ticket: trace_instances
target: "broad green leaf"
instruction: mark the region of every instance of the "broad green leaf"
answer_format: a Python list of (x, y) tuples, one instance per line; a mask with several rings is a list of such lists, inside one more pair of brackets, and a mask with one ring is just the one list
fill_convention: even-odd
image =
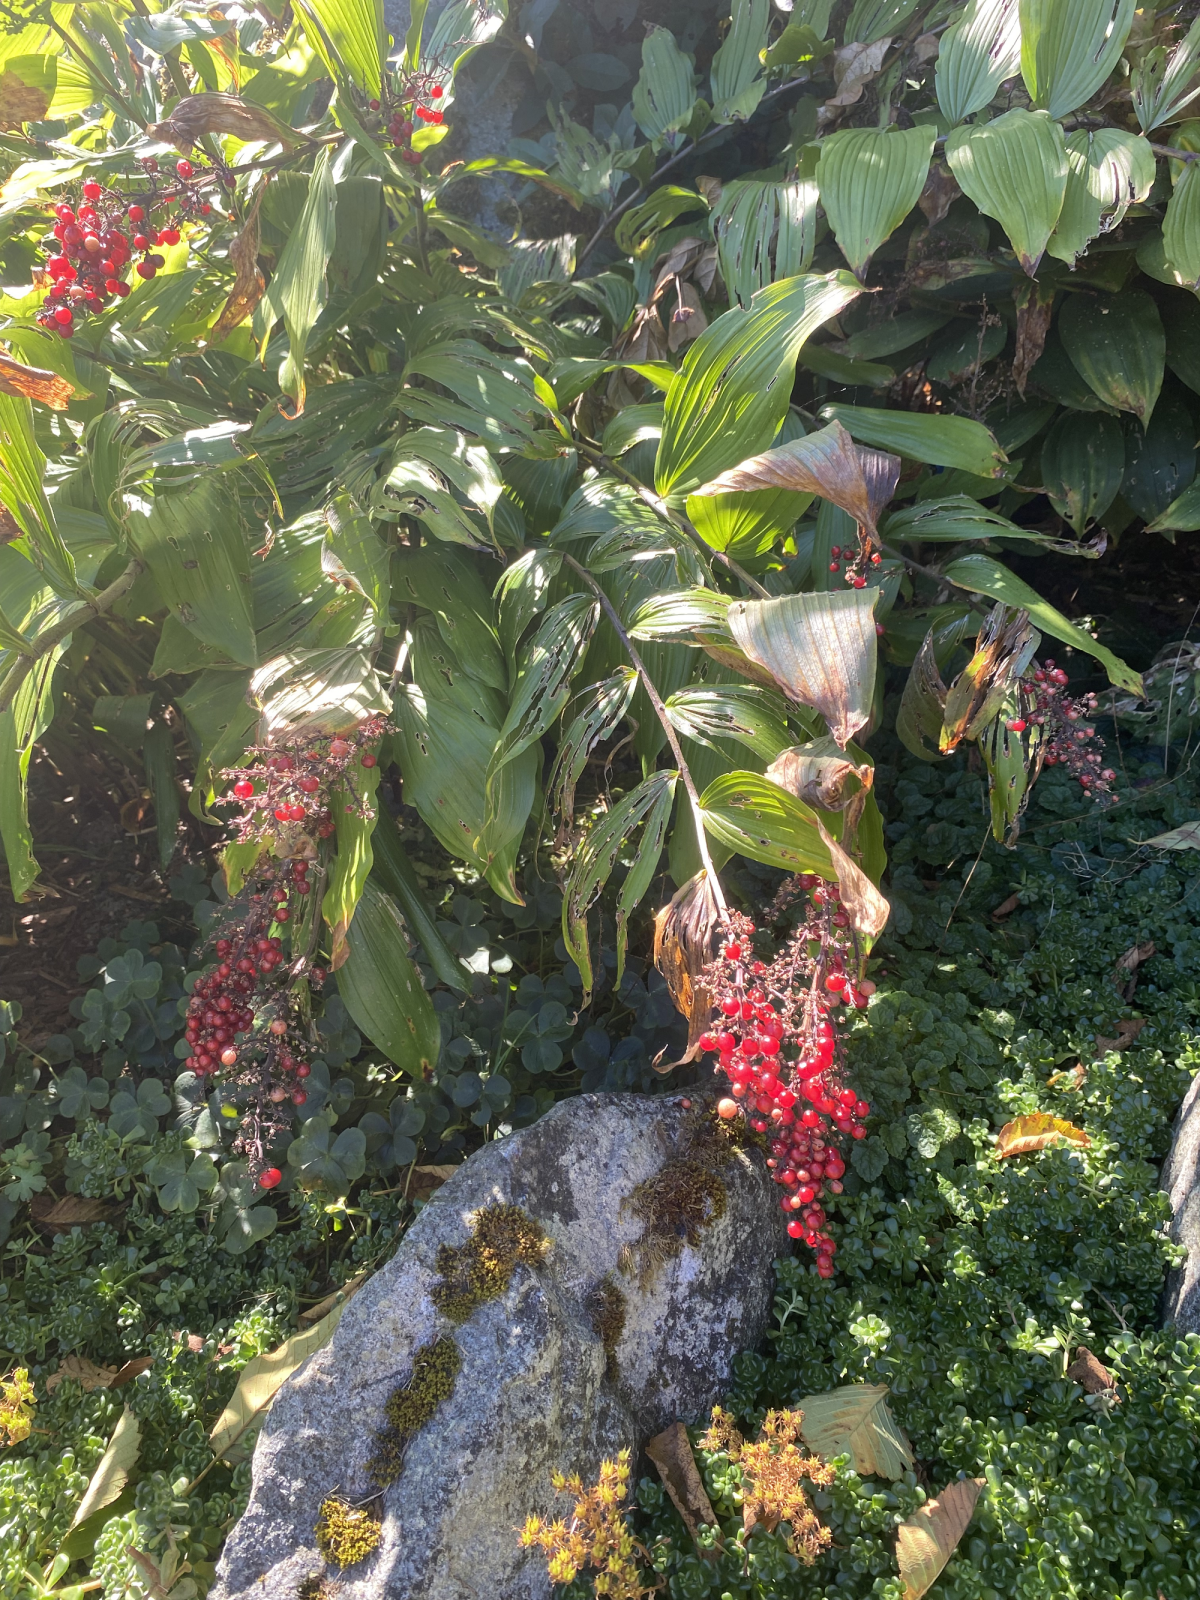
[(358, 768), (354, 775), (356, 794), (345, 783), (333, 791), (329, 802), (336, 828), (337, 850), (331, 865), (328, 883), (321, 909), (323, 918), (330, 931), (331, 947), (330, 967), (336, 972), (349, 957), (348, 931), (367, 883), (373, 862), (372, 837), (376, 820), (375, 798), (381, 770), (377, 764), (372, 768)]
[(664, 431), (656, 462), (655, 479), (657, 492), (674, 504), (682, 504), (689, 492), (772, 443), (787, 413), (798, 352), (814, 331), (848, 304), (859, 293), (859, 286), (849, 273), (800, 276), (772, 284), (755, 295), (748, 311), (736, 307), (719, 318), (690, 346), (665, 398)]
[(1113, 684), (1141, 696), (1143, 692), (1142, 677), (1077, 625), (1072, 623), (1028, 585), (990, 557), (982, 554), (970, 554), (954, 561), (945, 568), (944, 575), (949, 581), (971, 592), (980, 593), (1026, 611), (1039, 629), (1089, 655), (1101, 663)]
[(250, 690), (253, 701), (260, 707), (260, 736), (264, 741), (336, 734), (351, 730), (367, 718), (387, 712), (388, 702), (367, 650), (352, 646), (297, 650), (283, 653), (267, 662), (251, 677)]
[(1061, 214), (1066, 190), (1068, 164), (1062, 127), (1045, 112), (1013, 109), (989, 123), (957, 128), (947, 138), (946, 155), (951, 171), (966, 195), (985, 213), (1001, 223), (1025, 272), (1032, 277)]
[(926, 182), (936, 129), (927, 123), (906, 130), (859, 128), (838, 130), (823, 139), (816, 175), (822, 204), (835, 237), (854, 274), (862, 279), (872, 256), (914, 207)]
[(1069, 170), (1063, 206), (1054, 232), (1047, 246), (1048, 253), (1072, 266), (1092, 240), (1118, 226), (1131, 204), (1141, 204), (1147, 197), (1156, 177), (1156, 158), (1147, 140), (1115, 128), (1076, 132), (1065, 141)]
[(405, 601), (433, 612), (439, 634), (468, 674), (491, 688), (503, 691), (508, 688), (508, 669), (497, 637), (496, 606), (472, 558), (448, 546), (436, 543), (398, 552), (392, 563), (396, 602)]
[(731, 303), (748, 308), (753, 295), (769, 283), (804, 272), (810, 264), (816, 240), (818, 191), (815, 179), (802, 173), (787, 181), (736, 180), (724, 185), (710, 216), (710, 226), (718, 247), (718, 261)]
[(364, 512), (348, 494), (335, 495), (325, 508), (327, 528), (322, 565), (327, 576), (351, 588), (368, 600), (377, 616), (386, 619), (391, 592), (390, 552)]
[(687, 515), (708, 546), (714, 550), (726, 552), (738, 559), (761, 554), (780, 545), (811, 505), (813, 495), (782, 489), (767, 489), (708, 495), (691, 495), (686, 502)]
[(1147, 527), (1147, 532), (1159, 532), (1167, 534), (1179, 531), (1187, 532), (1200, 530), (1200, 484), (1193, 483), (1165, 508)]
[(573, 817), (575, 789), (594, 747), (613, 734), (625, 716), (638, 685), (638, 675), (631, 666), (619, 667), (609, 678), (584, 690), (585, 703), (564, 730), (558, 742), (558, 750), (548, 787), (551, 807), (568, 827)]
[(1008, 459), (991, 432), (981, 424), (968, 418), (861, 407), (830, 403), (821, 410), (822, 418), (840, 423), (855, 440), (918, 461), (941, 467), (956, 468), (980, 477), (1000, 478)]
[(959, 18), (942, 36), (935, 71), (936, 92), (941, 111), (952, 126), (981, 111), (990, 103), (1003, 81), (1015, 75), (1020, 65), (1020, 30), (1018, 0), (970, 0)]
[(549, 610), (524, 652), (506, 719), (501, 729), (489, 773), (489, 785), (502, 767), (536, 743), (557, 719), (571, 694), (570, 683), (580, 668), (600, 616), (600, 604), (589, 594), (571, 596)]
[(1197, 172), (1198, 162), (1188, 162), (1177, 179), (1163, 219), (1162, 244), (1165, 264), (1175, 283), (1200, 293), (1200, 176)]
[(635, 831), (644, 824), (644, 830), (630, 874), (635, 879), (632, 887), (624, 885), (619, 909), (618, 962), (623, 967), (628, 915), (647, 888), (655, 872), (673, 805), (678, 772), (658, 770), (598, 820), (576, 850), (565, 886), (562, 914), (562, 933), (567, 952), (579, 969), (583, 985), (583, 1005), (588, 1002), (592, 986), (592, 967), (586, 914), (606, 885), (619, 858)]
[(1140, 128), (1146, 133), (1177, 118), (1200, 92), (1200, 84), (1196, 80), (1197, 69), (1200, 65), (1200, 17), (1193, 22), (1186, 35), (1169, 50), (1166, 45), (1157, 45), (1139, 53), (1137, 59), (1131, 63), (1130, 84), (1131, 97)]
[(931, 628), (917, 651), (904, 686), (896, 718), (896, 733), (907, 748), (922, 761), (937, 762), (945, 753), (940, 747), (947, 688), (941, 677), (936, 656), (936, 630)]
[(109, 1505), (118, 1498), (137, 1462), (140, 1446), (140, 1425), (135, 1414), (126, 1405), (122, 1411), (107, 1447), (89, 1482), (72, 1520), (71, 1528), (78, 1527), (97, 1511)]
[(672, 32), (664, 27), (650, 25), (643, 40), (641, 71), (632, 93), (632, 107), (635, 120), (648, 139), (657, 147), (666, 146), (674, 150), (682, 140), (683, 130), (690, 119), (695, 102), (694, 71), (690, 58), (681, 51)]
[(404, 924), (393, 901), (369, 879), (365, 882), (346, 935), (348, 953), (338, 975), (338, 991), (357, 1028), (386, 1054), (394, 1065), (418, 1082), (427, 1081), (436, 1068), (440, 1046), (439, 1020), (409, 953)]
[(418, 518), (435, 538), (482, 548), (491, 542), (494, 510), (505, 487), (488, 447), (463, 433), (447, 428), (422, 427), (399, 438), (390, 467), (375, 493), (372, 508), (376, 515), (409, 515)]
[[(282, 318), (290, 345), (279, 372), (280, 387), (293, 399), (296, 417), (304, 411), (306, 393), (304, 366), (307, 341), (327, 300), (326, 267), (335, 242), (336, 191), (333, 174), (332, 153), (328, 147), (318, 156), (310, 178), (304, 207), (291, 231), (270, 282), (255, 313), (254, 327), (263, 351), (274, 323)], [(356, 4), (359, 0), (334, 0), (338, 6)]]
[(978, 1499), (986, 1484), (984, 1478), (964, 1479), (952, 1483), (934, 1499), (928, 1501), (897, 1529), (897, 1561), (903, 1585), (904, 1600), (920, 1600), (931, 1588), (952, 1556), (973, 1516)]
[(387, 41), (382, 0), (300, 0), (299, 8), (304, 25), (313, 46), (329, 66), (336, 82), (344, 74), (369, 96), (378, 97)]
[(1053, 543), (1046, 534), (1014, 524), (994, 510), (965, 495), (959, 494), (928, 500), (921, 500), (890, 512), (881, 526), (881, 535), (887, 541), (961, 542), (994, 539), (1017, 540), (1038, 543)]
[(562, 556), (556, 552), (537, 547), (527, 551), (506, 567), (496, 587), (497, 628), (501, 645), (510, 662), (530, 622), (543, 611), (548, 602), (551, 585), (561, 568)]
[(0, 506), (7, 509), (24, 538), (24, 551), (58, 593), (69, 594), (79, 592), (73, 559), (59, 533), (44, 486), (46, 458), (35, 438), (32, 404), (28, 399), (0, 392)]
[(1134, 16), (1136, 0), (1020, 0), (1021, 72), (1034, 105), (1058, 119), (1077, 109), (1099, 89), (1119, 61)]
[(857, 1472), (872, 1474), (894, 1482), (914, 1466), (912, 1448), (892, 1416), (886, 1398), (889, 1391), (886, 1385), (855, 1384), (817, 1395), (804, 1396), (797, 1405), (803, 1413), (802, 1437), (810, 1449), (827, 1461), (849, 1454)]
[(40, 870), (32, 852), (33, 839), (28, 817), (27, 776), (34, 744), (51, 722), (53, 714), (52, 690), (55, 670), (69, 642), (69, 637), (40, 658), (20, 685), (9, 708), (0, 714), (0, 833), (6, 857), (13, 901), (23, 903)]
[(1042, 482), (1054, 507), (1081, 536), (1087, 526), (1106, 511), (1120, 488), (1124, 465), (1124, 440), (1119, 422), (1111, 416), (1063, 412), (1047, 435), (1041, 451)]
[(421, 947), (425, 959), (441, 982), (462, 992), (467, 992), (469, 982), (462, 964), (442, 937), (424, 891), (400, 839), (398, 827), (384, 808), (380, 813), (372, 838), (372, 875), (399, 905), (410, 933)]
[(871, 323), (832, 348), (856, 361), (873, 362), (923, 343), (951, 320), (948, 313), (928, 310), (908, 310), (882, 321)]
[(754, 114), (766, 88), (766, 80), (762, 73), (760, 57), (766, 45), (770, 18), (770, 0), (733, 0), (730, 28), (712, 61), (711, 84), (714, 123), (744, 122)]
[(1164, 512), (1191, 483), (1196, 473), (1196, 429), (1189, 408), (1175, 391), (1160, 398), (1147, 430), (1132, 426), (1126, 427), (1124, 472), (1120, 491), (1123, 499), (1149, 523)]
[(735, 771), (720, 776), (707, 786), (700, 801), (706, 832), (733, 851), (770, 866), (786, 868), (789, 872), (816, 872), (832, 882), (836, 876), (829, 850), (822, 840), (816, 811), (775, 783), (755, 772)]
[[(397, 407), (413, 420), (439, 427), (456, 428), (488, 441), (494, 448), (522, 449), (532, 439), (535, 429), (547, 421), (546, 408), (535, 392), (535, 374), (527, 361), (507, 356), (500, 360), (475, 340), (459, 338), (432, 345), (410, 360), (404, 369), (404, 386), (396, 397)], [(455, 396), (453, 400), (412, 383), (415, 378), (432, 380)]]
[(1131, 289), (1115, 295), (1076, 294), (1069, 297), (1058, 319), (1058, 331), (1074, 367), (1101, 401), (1137, 416), (1144, 428), (1149, 422), (1162, 385), (1165, 362), (1166, 340), (1159, 312), (1151, 296), (1143, 290)]
[(778, 695), (755, 685), (726, 684), (714, 687), (699, 687), (680, 690), (668, 697), (665, 703), (669, 718), (678, 733), (714, 749), (713, 740), (731, 740), (751, 750), (765, 762), (772, 761), (791, 744), (793, 736), (787, 725), (787, 706)]

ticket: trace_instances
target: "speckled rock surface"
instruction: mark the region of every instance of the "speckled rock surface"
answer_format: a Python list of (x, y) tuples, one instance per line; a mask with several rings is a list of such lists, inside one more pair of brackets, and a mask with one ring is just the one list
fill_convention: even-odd
[[(333, 1492), (355, 1502), (372, 1493), (366, 1468), (390, 1393), (410, 1378), (414, 1351), (449, 1331), (463, 1358), (453, 1393), (409, 1445), (402, 1474), (379, 1500), (383, 1528), (376, 1553), (335, 1577), (341, 1600), (541, 1600), (550, 1595), (544, 1557), (518, 1549), (516, 1531), (529, 1513), (558, 1513), (549, 1479), (553, 1470), (574, 1471), (594, 1481), (600, 1461), (625, 1445), (636, 1447), (673, 1420), (700, 1420), (728, 1383), (733, 1356), (762, 1337), (773, 1295), (772, 1261), (787, 1243), (776, 1195), (760, 1156), (733, 1149), (719, 1169), (724, 1210), (672, 1254), (646, 1248), (646, 1226), (627, 1202), (639, 1184), (680, 1171), (704, 1122), (671, 1099), (606, 1094), (562, 1102), (536, 1125), (488, 1146), (470, 1158), (415, 1220), (395, 1258), (351, 1301), (329, 1346), (312, 1357), (280, 1391), (255, 1449), (251, 1503), (226, 1544), (212, 1600), (295, 1600), (298, 1583), (326, 1570), (312, 1538), (320, 1503)], [(468, 1239), (472, 1213), (494, 1202), (517, 1204), (540, 1222), (552, 1244), (541, 1267), (517, 1266), (506, 1293), (454, 1327), (433, 1306), (438, 1248)], [(607, 1273), (624, 1296), (625, 1323), (610, 1366), (589, 1303)]]
[(1170, 1150), (1162, 1172), (1161, 1187), (1170, 1197), (1173, 1212), (1172, 1239), (1187, 1249), (1187, 1257), (1183, 1264), (1169, 1273), (1164, 1298), (1164, 1322), (1173, 1322), (1181, 1333), (1200, 1332), (1200, 1075), (1196, 1076), (1178, 1114)]

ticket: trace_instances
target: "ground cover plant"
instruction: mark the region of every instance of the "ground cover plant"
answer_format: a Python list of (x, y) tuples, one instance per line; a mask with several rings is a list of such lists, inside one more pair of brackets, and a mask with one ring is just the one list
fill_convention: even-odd
[[(301, 1298), (316, 1339), (342, 1304), (329, 1298), (379, 1262), (444, 1167), (580, 1089), (674, 1087), (718, 1067), (724, 1116), (769, 1139), (806, 1292), (844, 1297), (858, 1277), (878, 1179), (946, 1240), (949, 1174), (999, 1105), (1037, 1094), (1012, 1041), (975, 1061), (962, 1108), (902, 1095), (861, 1041), (893, 1016), (875, 946), (890, 916), (903, 988), (1002, 1014), (1010, 966), (921, 969), (926, 908), (903, 888), (912, 818), (985, 784), (991, 837), (1015, 846), (1038, 779), (1059, 811), (1135, 816), (1112, 724), (1171, 751), (1197, 717), (1189, 646), (1123, 661), (1096, 620), (1051, 605), (1130, 542), (1194, 530), (1199, 256), (1192, 106), (1200, 36), (1175, 14), (1064, 0), (1010, 4), (702, 8), (601, 49), (621, 28), (458, 0), (391, 41), (371, 0), (163, 9), (115, 1), (77, 13), (44, 4), (3, 10), (0, 433), (0, 825), (15, 907), (41, 888), (28, 787), (34, 752), (98, 750), (135, 773), (187, 934), (133, 922), (86, 961), (71, 1024), (24, 1042), (8, 1008), (0, 1102), (11, 1370), (34, 1373), (37, 1428), (73, 1430), (75, 1456), (17, 1439), (11, 1577), (35, 1595), (83, 1582), (190, 1599), (237, 1512), (254, 1415), (221, 1420), (238, 1369), (294, 1332)], [(528, 88), (509, 148), (456, 160), (456, 103), (504, 72)], [(1156, 1154), (1180, 1084), (1173, 1064), (1153, 1094), (1145, 1149)], [(1164, 1259), (1156, 1247), (1132, 1306), (1143, 1330)], [(519, 221), (514, 245), (478, 225), (490, 206)], [(951, 928), (966, 925), (992, 854), (980, 859)], [(914, 1421), (922, 1461), (961, 1463)], [(1073, 1049), (1069, 1002), (1042, 1030)], [(24, 1430), (25, 1380), (13, 1376), (7, 1414)], [(912, 1285), (905, 1340), (929, 1337)], [(1039, 1162), (1110, 1162), (1097, 1137), (1088, 1151)], [(1138, 1227), (1161, 1221), (1148, 1177)], [(824, 1388), (851, 1367), (825, 1350)]]

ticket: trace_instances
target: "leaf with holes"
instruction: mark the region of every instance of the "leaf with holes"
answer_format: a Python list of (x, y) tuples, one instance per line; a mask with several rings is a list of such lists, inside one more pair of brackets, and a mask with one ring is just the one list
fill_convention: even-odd
[(1135, 12), (1136, 0), (1020, 0), (1021, 72), (1034, 105), (1058, 119), (1077, 109), (1099, 89), (1119, 61)]
[(816, 811), (759, 773), (735, 771), (718, 776), (703, 792), (700, 801), (706, 831), (727, 847), (753, 860), (794, 872), (815, 872), (833, 882), (835, 874), (829, 850), (822, 841)]
[(1072, 266), (1092, 240), (1119, 226), (1130, 205), (1145, 202), (1156, 176), (1156, 157), (1149, 143), (1144, 139), (1116, 128), (1076, 132), (1065, 141), (1069, 170), (1062, 211), (1047, 247), (1048, 253)]
[(951, 125), (958, 124), (988, 106), (1003, 81), (1017, 73), (1020, 63), (1020, 25), (1018, 0), (970, 0), (961, 15), (942, 37), (935, 70), (936, 93), (941, 111)]

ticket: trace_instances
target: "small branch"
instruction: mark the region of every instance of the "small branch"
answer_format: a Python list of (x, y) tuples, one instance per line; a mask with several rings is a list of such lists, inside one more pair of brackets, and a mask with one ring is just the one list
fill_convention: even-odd
[[(907, 569), (933, 581), (940, 587), (959, 587), (937, 570), (917, 562), (889, 545), (881, 543), (880, 549), (893, 559), (901, 562)], [(963, 590), (968, 597), (968, 603), (981, 615), (985, 616), (989, 614), (988, 608), (969, 591)]]
[(580, 576), (599, 601), (641, 681), (665, 734), (675, 760), (691, 806), (701, 863), (712, 886), (715, 900), (722, 917), (728, 912), (723, 891), (709, 852), (699, 795), (682, 749), (666, 708), (640, 656), (606, 593), (586, 568), (569, 555), (564, 555), (564, 562)]
[(80, 625), (104, 613), (129, 590), (144, 568), (142, 562), (135, 557), (118, 578), (105, 589), (65, 614), (58, 623), (41, 635), (28, 651), (19, 652), (0, 685), (0, 716), (9, 709), (18, 690), (39, 659), (51, 651)]

